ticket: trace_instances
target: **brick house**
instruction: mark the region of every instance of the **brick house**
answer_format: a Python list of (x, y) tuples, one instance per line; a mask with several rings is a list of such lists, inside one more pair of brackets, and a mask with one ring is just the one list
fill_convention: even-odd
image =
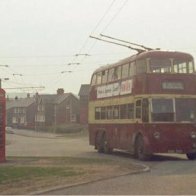
[(71, 93), (64, 93), (64, 89), (58, 89), (56, 94), (38, 95), (37, 93), (36, 97), (37, 107), (35, 118), (36, 127), (44, 127), (63, 124), (72, 123), (76, 123), (78, 122), (79, 110), (79, 101), (77, 97)]
[(88, 84), (82, 84), (78, 94), (79, 96), (80, 113), (80, 123), (83, 124), (87, 124), (88, 122), (88, 109), (89, 95), (90, 85)]
[(6, 103), (6, 120), (7, 126), (9, 126), (19, 128), (34, 128), (35, 123), (35, 119), (36, 103), (35, 98), (28, 95), (27, 98), (23, 98), (11, 100), (7, 100)]

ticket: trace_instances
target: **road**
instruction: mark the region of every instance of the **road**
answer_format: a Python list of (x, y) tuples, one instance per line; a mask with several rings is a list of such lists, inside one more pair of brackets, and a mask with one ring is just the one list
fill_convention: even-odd
[[(149, 165), (151, 168), (150, 172), (146, 173), (131, 175), (123, 176), (111, 179), (101, 181), (78, 186), (68, 188), (54, 191), (47, 192), (46, 194), (53, 195), (139, 195), (166, 195), (179, 195), (183, 194), (184, 195), (191, 194), (196, 195), (196, 162), (187, 160), (184, 156), (172, 157), (165, 156), (155, 155), (152, 162), (146, 162), (145, 164)], [(134, 160), (129, 157), (130, 162)], [(112, 155), (114, 156), (120, 156), (119, 155)], [(125, 157), (120, 157), (123, 159)]]
[[(49, 195), (114, 195), (150, 195), (154, 194), (159, 195), (169, 194), (170, 195), (178, 195), (182, 194), (184, 195), (191, 194), (196, 195), (196, 161), (187, 160), (186, 155), (154, 155), (151, 162), (142, 162), (138, 161), (136, 162), (144, 164), (150, 167), (150, 172), (143, 173), (118, 177), (111, 179), (90, 183), (78, 186), (74, 186), (69, 188), (43, 193)], [(89, 146), (87, 137), (77, 138), (58, 138), (53, 135), (45, 137), (37, 137), (33, 138), (14, 134), (7, 134), (7, 143), (6, 150), (7, 156), (65, 156), (88, 157), (92, 157), (116, 159), (123, 161), (127, 161), (131, 163), (136, 161), (128, 154), (121, 152), (116, 152), (111, 155), (100, 154), (94, 151), (93, 147)]]

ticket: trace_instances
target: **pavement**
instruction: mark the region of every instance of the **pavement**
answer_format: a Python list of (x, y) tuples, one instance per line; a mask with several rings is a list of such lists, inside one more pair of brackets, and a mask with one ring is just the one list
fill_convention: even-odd
[(11, 129), (13, 130), (6, 132), (9, 134), (13, 134), (29, 137), (44, 138), (52, 138), (50, 139), (55, 138), (61, 137), (63, 136), (62, 134), (50, 133), (42, 132), (33, 130), (19, 129)]

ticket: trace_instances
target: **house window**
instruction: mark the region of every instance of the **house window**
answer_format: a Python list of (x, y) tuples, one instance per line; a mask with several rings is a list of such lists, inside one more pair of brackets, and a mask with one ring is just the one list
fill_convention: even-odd
[(25, 117), (21, 117), (20, 120), (20, 124), (24, 124), (25, 122)]
[(37, 114), (39, 115), (36, 115), (36, 122), (45, 122), (45, 116), (41, 114)]
[(12, 118), (12, 123), (14, 124), (18, 123), (17, 118), (15, 117)]

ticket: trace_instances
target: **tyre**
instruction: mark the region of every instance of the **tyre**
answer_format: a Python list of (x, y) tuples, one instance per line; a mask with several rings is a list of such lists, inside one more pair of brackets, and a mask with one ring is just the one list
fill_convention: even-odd
[(146, 153), (144, 141), (142, 135), (139, 135), (136, 140), (135, 152), (135, 156), (140, 160), (145, 161), (150, 160), (151, 156), (151, 155)]
[(101, 134), (97, 134), (96, 139), (96, 141), (95, 150), (96, 148), (99, 153), (103, 153), (104, 151), (103, 140), (101, 136), (99, 135)]
[(196, 158), (196, 153), (187, 153), (186, 155), (189, 160), (195, 160)]
[(113, 150), (110, 146), (106, 136), (106, 134), (104, 134), (103, 137), (103, 145), (104, 153), (109, 154), (111, 154)]

